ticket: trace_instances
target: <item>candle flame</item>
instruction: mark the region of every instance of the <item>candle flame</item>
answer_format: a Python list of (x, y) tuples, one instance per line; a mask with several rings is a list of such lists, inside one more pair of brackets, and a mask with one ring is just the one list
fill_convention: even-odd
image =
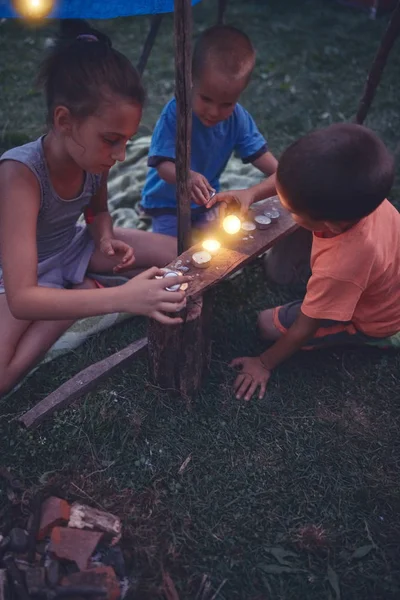
[(232, 235), (237, 233), (240, 230), (241, 226), (241, 222), (239, 218), (235, 215), (228, 215), (223, 221), (222, 225), (225, 232)]
[(49, 15), (53, 8), (56, 0), (14, 0), (13, 4), (16, 11), (21, 17), (34, 20), (41, 19)]
[(221, 245), (219, 241), (215, 240), (210, 239), (206, 240), (202, 243), (202, 248), (212, 254), (216, 254), (220, 249)]

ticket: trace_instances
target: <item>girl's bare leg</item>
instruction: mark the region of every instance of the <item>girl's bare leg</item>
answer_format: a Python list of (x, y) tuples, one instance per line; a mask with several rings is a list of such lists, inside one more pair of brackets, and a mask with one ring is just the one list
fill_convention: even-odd
[[(127, 228), (115, 228), (114, 233), (116, 238), (125, 242), (131, 246), (134, 250), (135, 261), (134, 270), (139, 271), (153, 266), (164, 267), (176, 258), (177, 254), (177, 243), (176, 239), (169, 236)], [(112, 272), (113, 268), (119, 263), (121, 257), (107, 257), (96, 249), (92, 256), (89, 266), (88, 271), (95, 273), (105, 273)], [(120, 275), (128, 276), (138, 274), (133, 272), (129, 273), (124, 272)]]
[[(9, 309), (5, 294), (0, 294), (0, 301), (0, 398), (14, 387), (22, 377), (32, 369), (45, 355), (50, 348), (57, 340), (74, 322), (73, 320), (49, 321), (38, 321), (34, 322), (15, 319)], [(91, 280), (86, 280), (83, 284), (77, 288), (96, 286)]]

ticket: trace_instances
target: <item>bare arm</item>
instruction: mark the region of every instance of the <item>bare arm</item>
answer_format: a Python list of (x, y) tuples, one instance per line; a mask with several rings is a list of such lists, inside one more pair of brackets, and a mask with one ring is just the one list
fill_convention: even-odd
[(175, 163), (171, 161), (165, 160), (159, 164), (156, 168), (159, 175), (161, 179), (172, 185), (176, 185), (176, 172)]
[(162, 280), (155, 280), (154, 276), (159, 269), (152, 269), (121, 286), (113, 288), (82, 290), (55, 289), (38, 286), (37, 275), (38, 262), (36, 240), (36, 225), (40, 204), (40, 189), (37, 179), (27, 167), (11, 160), (0, 164), (0, 246), (4, 281), (8, 304), (14, 317), (31, 321), (42, 320), (74, 319), (122, 311), (153, 316), (160, 320), (164, 318), (160, 311), (175, 312), (178, 304), (184, 300), (183, 292), (168, 292), (164, 290)]
[(102, 175), (100, 187), (97, 193), (92, 198), (90, 204), (90, 209), (92, 210), (94, 217), (92, 222), (89, 227), (90, 232), (97, 246), (99, 246), (102, 240), (111, 238), (114, 236), (112, 219), (108, 209), (107, 180), (108, 176), (108, 172)]
[[(191, 199), (197, 204), (201, 206), (206, 205), (210, 197), (210, 193), (214, 191), (206, 178), (201, 174), (192, 170), (189, 173), (189, 178), (191, 193)], [(176, 172), (175, 163), (167, 160), (158, 165), (157, 168), (158, 173), (161, 178), (168, 183), (174, 185), (176, 184)]]
[(286, 333), (279, 339), (275, 342), (276, 343), (261, 355), (260, 359), (263, 365), (267, 370), (271, 371), (291, 356), (305, 345), (314, 335), (320, 326), (320, 320), (310, 318), (300, 312), (296, 320)]
[(252, 163), (254, 166), (264, 174), (268, 176), (276, 172), (278, 166), (278, 162), (271, 152), (267, 152), (263, 154)]
[(231, 366), (241, 367), (241, 371), (235, 380), (234, 389), (238, 399), (243, 398), (248, 401), (260, 387), (258, 395), (260, 399), (264, 396), (267, 383), (271, 375), (272, 370), (287, 359), (306, 344), (315, 334), (320, 325), (320, 321), (306, 316), (301, 312), (292, 327), (270, 348), (258, 357), (241, 357), (233, 360)]

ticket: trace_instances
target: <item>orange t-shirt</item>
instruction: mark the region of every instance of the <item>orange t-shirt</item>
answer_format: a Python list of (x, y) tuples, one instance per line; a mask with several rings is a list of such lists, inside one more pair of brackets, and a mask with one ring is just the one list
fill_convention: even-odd
[(314, 234), (311, 256), (311, 267), (312, 273), (307, 286), (307, 292), (302, 305), (302, 312), (310, 318), (352, 322), (357, 329), (370, 336), (381, 338), (400, 332), (400, 212), (386, 199), (374, 212), (360, 221), (350, 229), (336, 237), (324, 238)]

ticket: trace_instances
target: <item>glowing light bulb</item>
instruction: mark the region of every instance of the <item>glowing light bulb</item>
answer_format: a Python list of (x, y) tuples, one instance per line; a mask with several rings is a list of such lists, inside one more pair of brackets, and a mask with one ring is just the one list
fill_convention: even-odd
[(216, 255), (220, 249), (221, 245), (219, 241), (210, 239), (209, 240), (205, 240), (202, 244), (202, 248), (207, 251), (212, 255)]
[(53, 8), (56, 0), (13, 0), (13, 4), (15, 9), (18, 14), (25, 18), (35, 20), (41, 19), (49, 15)]
[(225, 232), (232, 235), (237, 233), (241, 228), (241, 222), (239, 218), (235, 215), (228, 215), (223, 221), (222, 225)]

